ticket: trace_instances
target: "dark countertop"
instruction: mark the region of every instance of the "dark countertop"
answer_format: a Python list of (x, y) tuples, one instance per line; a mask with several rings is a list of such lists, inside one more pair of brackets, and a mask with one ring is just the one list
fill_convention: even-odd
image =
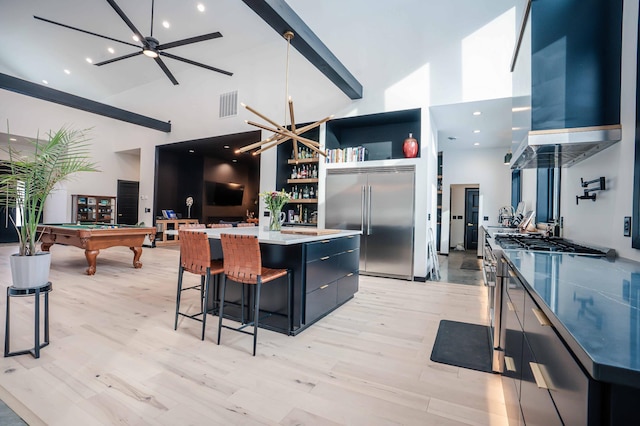
[(596, 380), (640, 388), (640, 263), (618, 258), (612, 259), (566, 254), (547, 253), (516, 250), (504, 250), (504, 256), (514, 268), (531, 294), (588, 373)]

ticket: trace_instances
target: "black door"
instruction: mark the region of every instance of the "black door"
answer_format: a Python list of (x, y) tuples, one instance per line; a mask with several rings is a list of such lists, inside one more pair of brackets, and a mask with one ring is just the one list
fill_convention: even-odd
[(139, 182), (133, 181), (118, 180), (117, 191), (117, 223), (119, 224), (134, 225), (138, 223), (138, 216)]
[(465, 248), (468, 250), (477, 250), (478, 244), (478, 231), (479, 199), (479, 189), (473, 189), (467, 188), (465, 191), (465, 216), (466, 220), (465, 235)]

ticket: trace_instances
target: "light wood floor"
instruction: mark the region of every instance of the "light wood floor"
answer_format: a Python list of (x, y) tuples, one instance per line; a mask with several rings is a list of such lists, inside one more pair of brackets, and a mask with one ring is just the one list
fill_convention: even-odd
[[(199, 340), (200, 323), (184, 319), (176, 332), (172, 330), (179, 251), (165, 248), (143, 249), (143, 269), (131, 268), (132, 254), (128, 248), (109, 248), (99, 254), (96, 276), (83, 275), (87, 265), (81, 249), (56, 245), (52, 248), (51, 343), (37, 360), (28, 355), (1, 359), (0, 397), (31, 425), (233, 425), (237, 424), (312, 425), (348, 424), (353, 425), (507, 425), (500, 376), (433, 363), (429, 358), (440, 319), (486, 323), (485, 287), (430, 282), (422, 283), (361, 276), (360, 289), (354, 299), (294, 338), (261, 329), (256, 358), (250, 355), (251, 337), (223, 329), (222, 345), (215, 345), (217, 317), (211, 317), (205, 342)], [(32, 345), (33, 298), (12, 298), (12, 350)], [(8, 257), (16, 248), (0, 244), (1, 292), (9, 285)], [(5, 316), (5, 295), (0, 296), (0, 313)]]

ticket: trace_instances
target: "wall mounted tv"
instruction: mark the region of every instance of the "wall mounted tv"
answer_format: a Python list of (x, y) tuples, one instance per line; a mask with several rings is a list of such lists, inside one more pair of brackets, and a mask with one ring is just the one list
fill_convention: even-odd
[(232, 183), (225, 183), (209, 181), (205, 181), (205, 193), (207, 205), (212, 206), (238, 206), (242, 205), (244, 190), (244, 185)]

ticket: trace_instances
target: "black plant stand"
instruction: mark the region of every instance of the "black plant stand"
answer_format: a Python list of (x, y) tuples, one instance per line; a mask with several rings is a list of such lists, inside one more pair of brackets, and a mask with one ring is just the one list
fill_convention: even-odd
[[(6, 309), (5, 336), (4, 357), (20, 355), (29, 353), (36, 358), (40, 358), (40, 349), (49, 344), (49, 303), (48, 299), (49, 293), (52, 289), (52, 283), (50, 282), (42, 286), (33, 288), (18, 288), (11, 286), (7, 288)], [(34, 348), (20, 351), (10, 352), (10, 299), (13, 297), (24, 297), (27, 296), (35, 296), (35, 306)], [(40, 295), (44, 293), (44, 342), (40, 343)]]

